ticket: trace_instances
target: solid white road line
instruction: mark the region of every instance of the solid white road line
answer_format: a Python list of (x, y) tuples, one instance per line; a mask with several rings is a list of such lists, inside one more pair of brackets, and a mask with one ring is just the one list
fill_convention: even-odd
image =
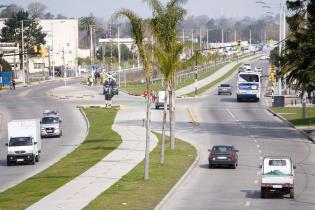
[(229, 109), (226, 109), (227, 111), (233, 119), (237, 121), (236, 117), (235, 116)]

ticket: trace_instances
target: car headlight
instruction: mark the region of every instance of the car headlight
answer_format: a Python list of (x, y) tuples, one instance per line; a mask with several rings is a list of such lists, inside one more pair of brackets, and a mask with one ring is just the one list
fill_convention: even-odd
[(16, 153), (13, 151), (8, 151), (8, 155), (12, 155)]
[(45, 128), (41, 128), (42, 131), (46, 129)]
[(26, 153), (29, 154), (33, 153), (33, 150), (27, 150)]

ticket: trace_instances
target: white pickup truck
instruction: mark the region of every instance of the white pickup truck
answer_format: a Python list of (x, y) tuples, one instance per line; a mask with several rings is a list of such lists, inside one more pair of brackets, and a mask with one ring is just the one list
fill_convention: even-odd
[(272, 192), (279, 192), (283, 194), (283, 195), (288, 194), (290, 195), (290, 198), (294, 198), (294, 170), (296, 167), (294, 166), (290, 157), (274, 157), (268, 156), (263, 158), (263, 165), (260, 166), (261, 170), (261, 198), (265, 198), (266, 194)]

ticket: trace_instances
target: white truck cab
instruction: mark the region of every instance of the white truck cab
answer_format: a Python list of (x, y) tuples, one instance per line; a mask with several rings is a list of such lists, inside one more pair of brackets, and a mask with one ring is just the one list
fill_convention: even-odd
[[(165, 91), (158, 91), (157, 95), (156, 96), (154, 104), (155, 102), (155, 108), (158, 109), (161, 107), (164, 107), (165, 97)], [(167, 102), (169, 105), (169, 100)]]
[(39, 119), (26, 119), (24, 120), (13, 120), (8, 123), (8, 142), (6, 145), (8, 149), (7, 156), (7, 165), (9, 166), (14, 163), (26, 162), (34, 165), (35, 162), (39, 162), (39, 159), (41, 150), (41, 146), (40, 127)]
[(294, 170), (296, 167), (294, 166), (290, 157), (276, 157), (268, 156), (263, 158), (263, 165), (260, 166), (261, 170), (261, 197), (264, 198), (267, 193), (274, 192), (279, 192), (283, 194), (289, 194), (290, 198), (294, 198)]

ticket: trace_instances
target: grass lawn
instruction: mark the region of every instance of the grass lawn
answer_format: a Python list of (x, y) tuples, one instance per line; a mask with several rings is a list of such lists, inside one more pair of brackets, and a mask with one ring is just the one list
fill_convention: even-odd
[[(138, 165), (114, 185), (104, 192), (88, 205), (84, 210), (107, 209), (113, 210), (128, 209), (153, 209), (172, 188), (191, 165), (196, 157), (196, 151), (193, 146), (183, 141), (177, 139), (176, 144), (176, 148), (173, 152), (169, 148), (169, 138), (167, 141), (165, 155), (165, 163), (162, 167), (159, 162), (160, 144), (150, 153), (150, 179), (146, 181), (143, 180), (143, 161)], [(160, 143), (161, 141), (161, 135), (157, 134)]]
[[(127, 84), (126, 88), (122, 85), (121, 89), (135, 95), (143, 95), (145, 88), (146, 90), (146, 85), (145, 83), (141, 84), (142, 83), (139, 83), (135, 84)], [(198, 74), (198, 79), (200, 80), (205, 78), (209, 76), (217, 71), (227, 64), (225, 63), (226, 64), (221, 64), (211, 68), (207, 71), (202, 72)], [(195, 82), (195, 78), (193, 77), (189, 77), (191, 78), (183, 79), (176, 85), (176, 89), (180, 89), (181, 88), (189, 85), (194, 83)], [(157, 92), (158, 91), (164, 90), (165, 88), (163, 87), (161, 82), (154, 82), (151, 87), (153, 91)]]
[(117, 112), (116, 108), (109, 109), (93, 108), (86, 108), (84, 110), (90, 122), (90, 128), (88, 136), (81, 145), (72, 152), (50, 167), (36, 175), (9, 189), (1, 193), (0, 194), (0, 209), (19, 210), (24, 209), (36, 202), (81, 174), (98, 162), (117, 147), (121, 143), (121, 139), (119, 135), (111, 129), (113, 123)]
[[(197, 95), (199, 95), (203, 93), (214, 86), (223, 81), (233, 74), (234, 72), (238, 70), (241, 65), (242, 64), (238, 64), (235, 66), (225, 74), (221, 77), (202, 87), (197, 90)], [(191, 96), (189, 97), (195, 96), (195, 91), (192, 92), (185, 95), (187, 96)]]
[(315, 125), (315, 107), (307, 107), (306, 110), (305, 119), (302, 119), (302, 108), (300, 107), (276, 107), (272, 108), (273, 111), (279, 114), (286, 119), (292, 123), (297, 126), (304, 126)]

